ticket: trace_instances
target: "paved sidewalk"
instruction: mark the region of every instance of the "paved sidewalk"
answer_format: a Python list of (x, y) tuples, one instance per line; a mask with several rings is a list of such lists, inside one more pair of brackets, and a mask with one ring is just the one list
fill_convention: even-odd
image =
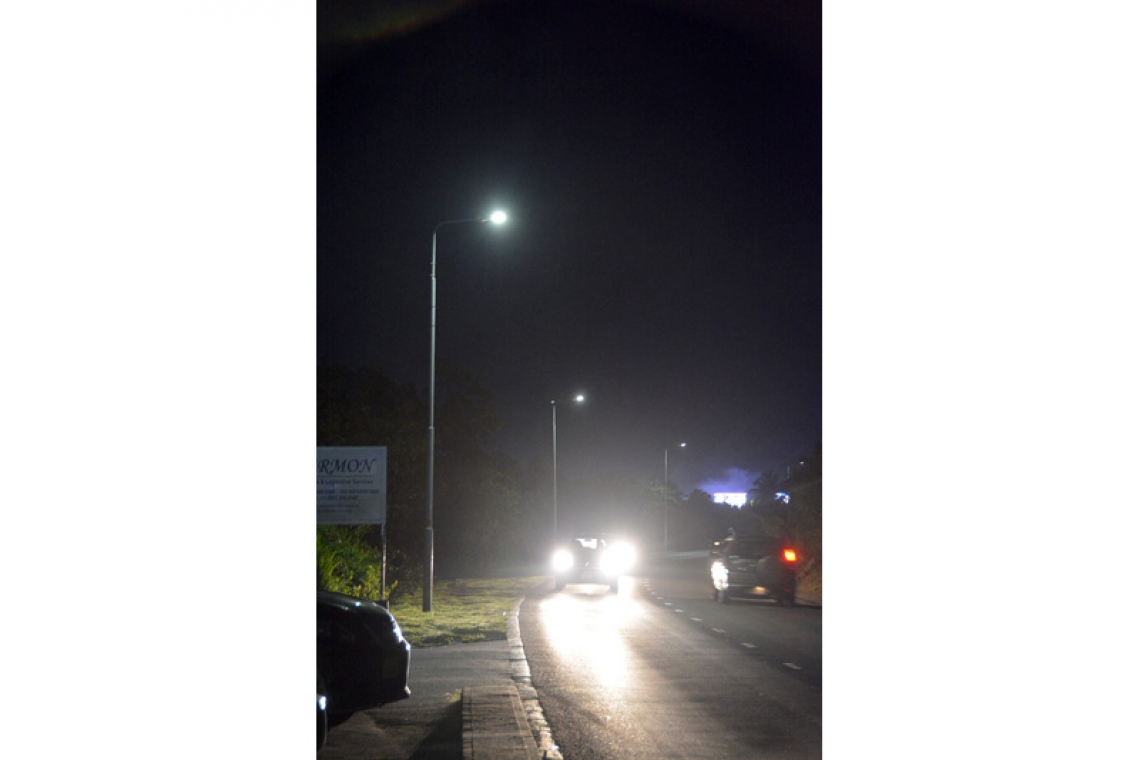
[(538, 760), (542, 757), (530, 731), (517, 688), (512, 684), (496, 686), (480, 686), (463, 688), (463, 760)]
[(409, 699), (354, 714), (348, 721), (331, 729), (325, 747), (318, 752), (318, 760), (556, 760), (561, 759), (553, 745), (535, 693), (529, 682), (529, 672), (518, 631), (517, 614), (520, 598), (508, 620), (508, 638), (495, 641), (413, 649), (409, 684), (412, 694)]

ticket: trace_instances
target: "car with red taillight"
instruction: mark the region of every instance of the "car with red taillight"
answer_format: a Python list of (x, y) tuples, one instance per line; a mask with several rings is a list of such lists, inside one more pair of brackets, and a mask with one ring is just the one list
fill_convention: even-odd
[(712, 558), (711, 571), (714, 598), (727, 605), (733, 597), (745, 597), (774, 600), (782, 606), (794, 606), (796, 597), (796, 573), (799, 561), (798, 553), (789, 542), (770, 537), (734, 537), (718, 542)]

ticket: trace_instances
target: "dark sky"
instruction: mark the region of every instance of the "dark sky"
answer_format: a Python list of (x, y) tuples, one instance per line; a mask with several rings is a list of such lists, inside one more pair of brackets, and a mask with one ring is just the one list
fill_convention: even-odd
[[(682, 489), (711, 488), (735, 467), (745, 480), (766, 469), (783, 469), (821, 440), (821, 108), (818, 3), (760, 16), (733, 2), (694, 5), (680, 2), (518, 2), (464, 3), (324, 3), (320, 13), (318, 120), (318, 361), (380, 367), (397, 380), (428, 387), (431, 232), (442, 221), (486, 216), (495, 207), (510, 213), (508, 226), (446, 226), (438, 235), (438, 357), (478, 376), (492, 392), (502, 427), (494, 442), (519, 458), (551, 456), (551, 399), (558, 399), (558, 471), (570, 479), (617, 470), (637, 479), (661, 477), (664, 449), (685, 440), (687, 450), (670, 454), (670, 476)], [(569, 403), (576, 391), (590, 398), (582, 408)]]

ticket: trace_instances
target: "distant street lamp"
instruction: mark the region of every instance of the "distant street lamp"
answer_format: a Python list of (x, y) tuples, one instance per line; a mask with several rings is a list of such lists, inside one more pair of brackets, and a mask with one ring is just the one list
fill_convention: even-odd
[[(663, 547), (667, 552), (668, 548), (668, 453), (669, 449), (666, 447), (664, 460), (665, 464), (665, 478), (663, 491), (664, 513), (664, 538)], [(684, 448), (688, 445), (685, 443), (680, 443), (677, 448)]]
[(445, 226), (463, 224), (480, 224), (491, 223), (497, 225), (504, 224), (507, 218), (505, 213), (497, 210), (487, 218), (460, 219), (442, 222), (434, 228), (432, 242), (431, 285), (430, 355), (428, 455), (426, 525), (424, 568), (423, 612), (431, 612), (434, 556), (433, 527), (434, 456), (435, 359), (436, 339), (437, 288), (436, 286), (437, 238), (439, 230)]
[[(553, 466), (553, 539), (556, 543), (558, 539), (557, 504), (557, 436), (556, 413), (556, 400), (551, 400), (552, 412)], [(577, 403), (585, 403), (585, 396), (582, 394), (577, 394), (573, 400)]]

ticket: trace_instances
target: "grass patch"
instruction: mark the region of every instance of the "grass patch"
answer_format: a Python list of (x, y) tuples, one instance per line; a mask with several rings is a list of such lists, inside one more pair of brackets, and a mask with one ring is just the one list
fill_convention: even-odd
[(405, 638), (415, 647), (439, 646), (460, 642), (473, 642), (506, 638), (506, 621), (514, 602), (529, 589), (546, 580), (544, 575), (517, 578), (465, 579), (437, 582), (433, 587), (432, 612), (422, 612), (422, 594), (401, 597), (390, 604), (390, 609), (403, 631)]

